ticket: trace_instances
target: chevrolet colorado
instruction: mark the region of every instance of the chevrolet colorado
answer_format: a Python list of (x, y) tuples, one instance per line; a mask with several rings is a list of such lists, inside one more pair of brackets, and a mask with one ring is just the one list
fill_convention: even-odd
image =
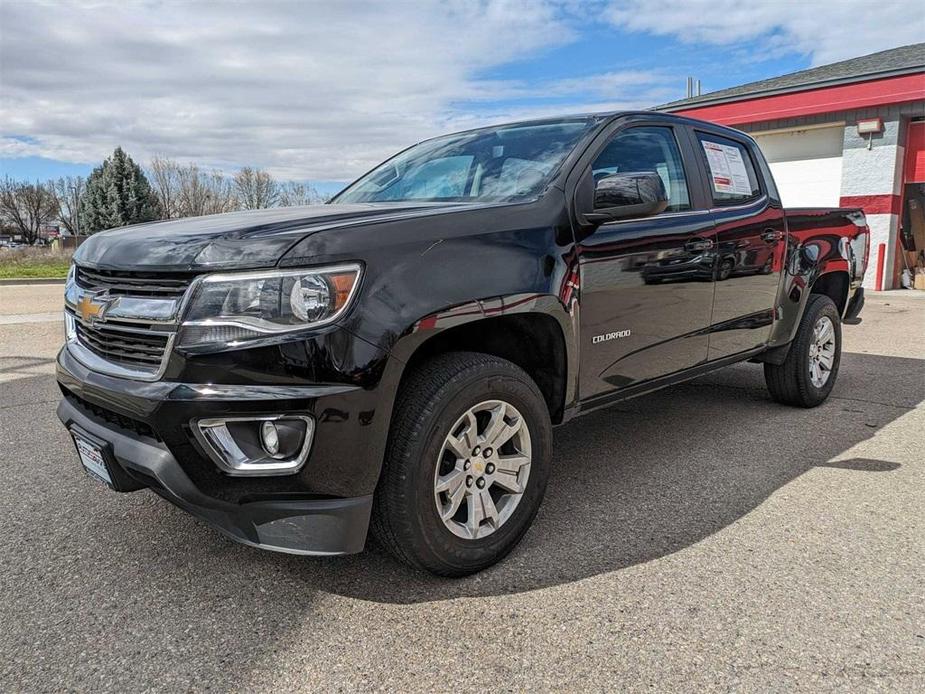
[(411, 147), (361, 177), (324, 206), (245, 212), (140, 225), (94, 234), (77, 251), (65, 290), (66, 343), (57, 359), (57, 376), (63, 396), (58, 410), (87, 472), (119, 492), (149, 488), (243, 544), (302, 555), (352, 553), (363, 549), (369, 528), (384, 546), (409, 564), (441, 575), (460, 576), (486, 568), (509, 552), (528, 529), (544, 494), (552, 459), (552, 427), (580, 414), (744, 360), (762, 363), (771, 397), (782, 403), (812, 408), (827, 399), (839, 371), (842, 323), (858, 320), (870, 236), (861, 211), (844, 209), (784, 210), (766, 161), (751, 137), (729, 128), (649, 111), (515, 123), (431, 139)]

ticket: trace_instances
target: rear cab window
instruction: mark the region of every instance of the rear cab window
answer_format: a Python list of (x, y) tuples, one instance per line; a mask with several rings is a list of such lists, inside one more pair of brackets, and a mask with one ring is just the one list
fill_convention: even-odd
[(731, 205), (742, 204), (758, 198), (762, 193), (760, 181), (755, 166), (748, 148), (740, 142), (713, 134), (696, 131), (707, 176), (709, 190), (716, 205)]

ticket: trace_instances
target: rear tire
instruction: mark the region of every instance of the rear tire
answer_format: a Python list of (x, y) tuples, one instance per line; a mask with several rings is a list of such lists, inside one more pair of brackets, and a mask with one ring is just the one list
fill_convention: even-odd
[(378, 541), (399, 559), (415, 567), (443, 576), (464, 576), (491, 566), (510, 552), (529, 528), (543, 497), (550, 470), (552, 443), (551, 423), (545, 400), (533, 380), (517, 365), (493, 356), (469, 351), (443, 354), (417, 367), (402, 386), (393, 417), (385, 460), (375, 497), (371, 530)]
[(764, 363), (765, 381), (773, 399), (783, 404), (808, 408), (817, 406), (826, 400), (835, 384), (840, 364), (841, 348), (841, 320), (835, 304), (827, 295), (812, 294), (807, 303), (796, 335), (784, 362), (779, 365)]

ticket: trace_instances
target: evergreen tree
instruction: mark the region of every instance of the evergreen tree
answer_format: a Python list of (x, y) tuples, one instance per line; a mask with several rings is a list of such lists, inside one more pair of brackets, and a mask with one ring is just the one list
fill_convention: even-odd
[(93, 170), (86, 182), (81, 208), (81, 227), (87, 233), (94, 233), (101, 230), (160, 219), (159, 204), (142, 169), (118, 146), (111, 156)]

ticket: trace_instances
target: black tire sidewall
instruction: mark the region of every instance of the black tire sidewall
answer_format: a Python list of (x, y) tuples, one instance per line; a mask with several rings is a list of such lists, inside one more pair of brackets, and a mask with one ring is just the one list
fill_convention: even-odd
[[(826, 400), (835, 384), (840, 366), (842, 343), (840, 316), (834, 303), (828, 296), (814, 295), (801, 323), (800, 332), (795, 348), (798, 361), (797, 376), (800, 389), (808, 405), (816, 405)], [(809, 350), (814, 338), (814, 326), (822, 316), (830, 317), (835, 334), (835, 354), (831, 371), (828, 378), (821, 388), (812, 383), (809, 368)]]

